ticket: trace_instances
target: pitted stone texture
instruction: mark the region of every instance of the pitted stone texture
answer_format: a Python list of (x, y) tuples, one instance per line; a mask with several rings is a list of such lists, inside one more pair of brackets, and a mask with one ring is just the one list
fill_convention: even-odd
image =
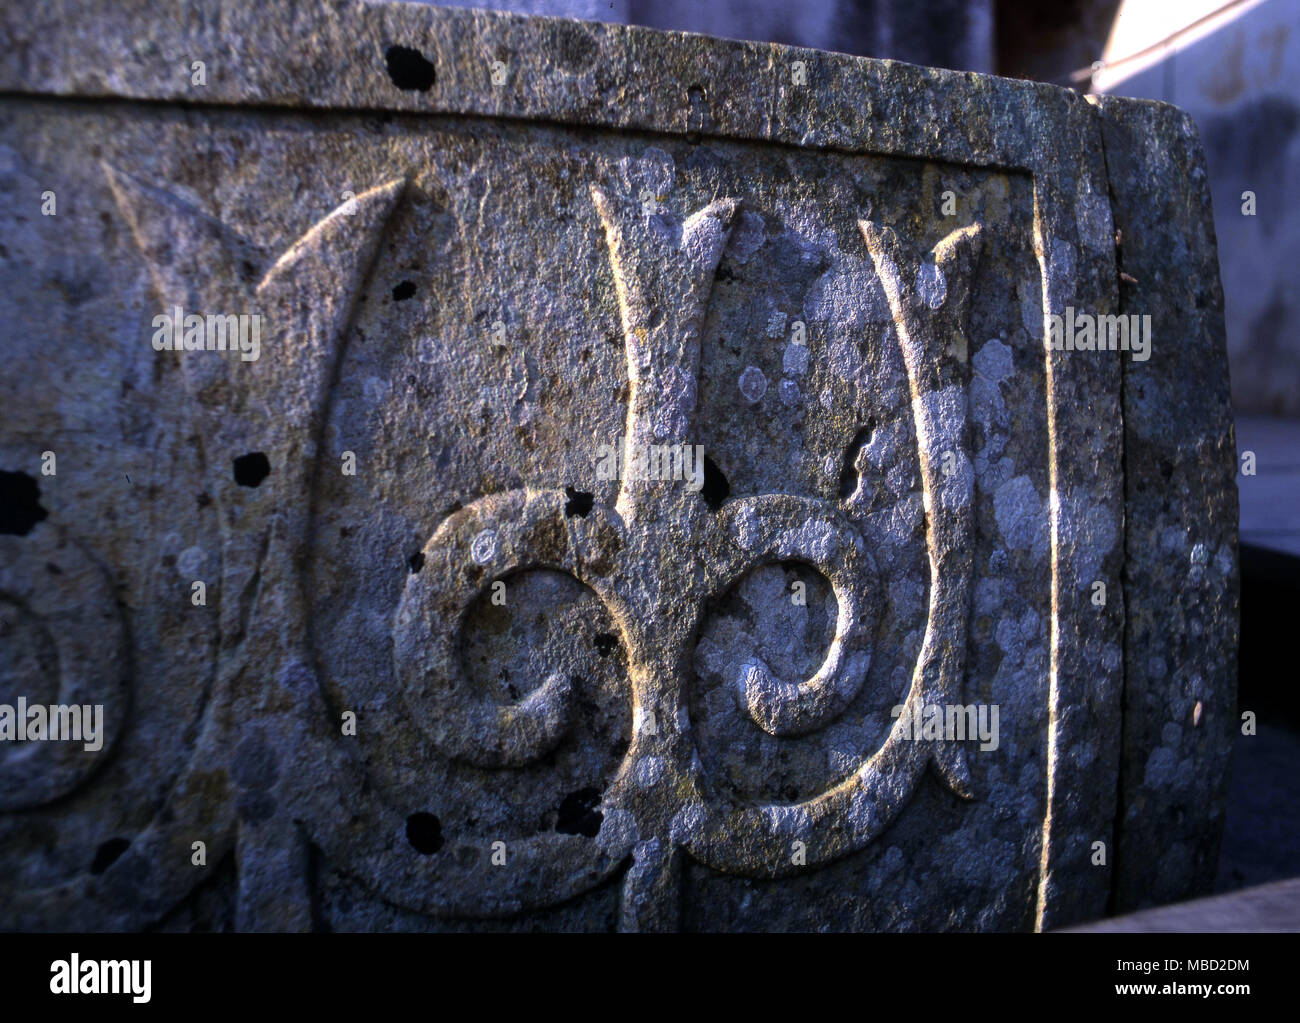
[[(227, 2), (204, 20), (130, 0), (101, 13), (70, 0), (0, 19), (0, 88), (48, 97), (0, 101), (1, 170), (22, 194), (57, 191), (59, 217), (6, 206), (0, 314), (9, 326), (0, 390), (21, 411), (0, 432), (1, 468), (37, 474), (42, 450), (59, 451), (59, 475), (39, 478), (44, 520), (3, 542), (4, 568), (88, 549), (107, 578), (99, 603), (123, 619), (131, 700), (111, 759), (56, 801), (0, 817), (0, 927), (195, 927), (381, 929), (1033, 929), (1095, 917), (1138, 875), (1123, 804), (1119, 861), (1093, 866), (1093, 843), (1115, 835), (1117, 794), (1166, 821), (1190, 800), (1214, 806), (1222, 734), (1168, 735), (1152, 723), (1182, 707), (1177, 651), (1161, 633), (1124, 634), (1125, 585), (1155, 608), (1187, 583), (1151, 563), (1125, 531), (1125, 452), (1161, 405), (1121, 418), (1134, 372), (1118, 354), (1044, 352), (1044, 318), (1066, 307), (1113, 311), (1118, 273), (1101, 143), (1111, 114), (1059, 89), (807, 51), (409, 5), (333, 4), (297, 11)], [(1232, 534), (1223, 491), (1206, 487), (1203, 500), (1144, 512), (1170, 565), (1187, 527), (1186, 578), (1209, 588), (1197, 697), (1213, 713), (1227, 699)], [(265, 316), (259, 360), (152, 350), (152, 316), (175, 307)], [(601, 446), (622, 449), (629, 437), (701, 450), (703, 483), (602, 476)], [(998, 745), (904, 734), (897, 706), (997, 704)], [(1120, 694), (1136, 641), (1148, 648), (1140, 717), (1125, 728)], [(421, 49), (433, 75), (402, 89), (385, 57), (395, 45)], [(1218, 472), (1217, 413), (1159, 439), (1202, 446)], [(1168, 890), (1194, 885), (1205, 852), (1188, 829)], [(1158, 338), (1146, 376), (1195, 400)], [(1189, 147), (1174, 124), (1120, 103), (1160, 145)], [(235, 481), (232, 460), (257, 453), (271, 469), (255, 488)], [(783, 71), (794, 58), (813, 62), (812, 87), (792, 92)], [(1185, 258), (1212, 277), (1213, 240), (1201, 234)], [(1199, 343), (1221, 353), (1210, 289)], [(184, 574), (208, 580), (208, 607), (194, 608)], [(494, 87), (483, 54), (498, 54), (510, 75)], [(189, 86), (190, 60), (205, 59), (208, 85)], [(69, 365), (48, 359), (51, 321)], [(1105, 607), (1089, 600), (1096, 579), (1109, 582)], [(39, 636), (18, 653), (39, 666)]]
[(1170, 106), (1121, 103), (1104, 97), (1099, 102), (1124, 273), (1133, 279), (1120, 283), (1121, 311), (1151, 315), (1158, 328), (1150, 361), (1125, 363), (1126, 501), (1125, 752), (1121, 782), (1126, 803), (1119, 829), (1120, 876), (1114, 908), (1126, 912), (1211, 891), (1216, 876), (1231, 742), (1241, 724), (1236, 716), (1236, 663), (1239, 585), (1236, 468), (1222, 304), (1204, 159), (1192, 119)]

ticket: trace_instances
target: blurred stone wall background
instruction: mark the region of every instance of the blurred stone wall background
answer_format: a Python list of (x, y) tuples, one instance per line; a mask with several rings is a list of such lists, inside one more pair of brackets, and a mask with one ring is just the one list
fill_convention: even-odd
[[(1300, 300), (1296, 285), (1300, 264), (1300, 207), (1295, 200), (1300, 184), (1300, 2), (1283, 0), (1231, 5), (1216, 24), (1213, 14), (1223, 0), (1191, 0), (1172, 6), (1178, 17), (1162, 21), (1139, 8), (1161, 9), (1166, 5), (1149, 2), (1123, 5), (1103, 59), (1107, 65), (1096, 77), (1095, 90), (1166, 101), (1189, 111), (1199, 126), (1206, 153), (1223, 278), (1234, 404), (1240, 413), (1300, 417), (1300, 336), (1295, 329)], [(1183, 23), (1192, 27), (1200, 17), (1209, 19), (1164, 46), (1158, 43)], [(1255, 215), (1244, 214), (1250, 195), (1254, 195)]]

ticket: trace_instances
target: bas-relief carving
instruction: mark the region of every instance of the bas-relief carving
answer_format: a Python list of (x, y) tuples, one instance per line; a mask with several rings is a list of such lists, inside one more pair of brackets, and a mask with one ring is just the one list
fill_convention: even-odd
[[(841, 505), (781, 492), (734, 498), (714, 509), (681, 483), (627, 480), (612, 506), (597, 501), (577, 515), (563, 490), (518, 490), (481, 497), (436, 526), (392, 616), (393, 663), (404, 706), (435, 750), (452, 761), (501, 770), (533, 763), (551, 751), (573, 727), (574, 680), (560, 670), (532, 681), (535, 688), (510, 705), (482, 700), (465, 687), (459, 645), (466, 612), (493, 582), (538, 567), (565, 573), (591, 589), (609, 611), (628, 652), (627, 702), (636, 727), (621, 767), (599, 799), (596, 835), (546, 833), (510, 843), (510, 869), (483, 870), (480, 847), (453, 839), (432, 858), (395, 841), (404, 819), (370, 792), (364, 768), (328, 716), (316, 675), (302, 577), (308, 511), (255, 496), (223, 515), (221, 651), (217, 685), (194, 757), (168, 808), (106, 879), (75, 881), (83, 897), (112, 887), (112, 876), (162, 852), (183, 865), (160, 870), (127, 919), (145, 919), (200, 878), (177, 848), (200, 837), (214, 860), (233, 845), (241, 873), (240, 925), (310, 923), (301, 862), (305, 843), (314, 842), (346, 870), (400, 904), (426, 912), (494, 916), (555, 904), (592, 887), (627, 862), (621, 921), (626, 929), (675, 927), (681, 850), (717, 871), (776, 878), (811, 869), (867, 845), (902, 812), (927, 764), (954, 793), (974, 797), (962, 747), (954, 743), (905, 739), (900, 720), (882, 746), (828, 791), (791, 804), (744, 804), (718, 797), (693, 746), (688, 707), (690, 650), (703, 608), (761, 564), (794, 562), (811, 566), (830, 582), (838, 610), (822, 665), (809, 679), (779, 678), (758, 654), (743, 663), (732, 683), (737, 704), (763, 732), (778, 737), (815, 733), (834, 721), (863, 686), (881, 616), (879, 583), (871, 551)], [(194, 308), (257, 308), (270, 324), (263, 359), (251, 370), (213, 353), (181, 359), (187, 387), (203, 427), (229, 443), (240, 431), (272, 457), (278, 493), (307, 493), (342, 336), (403, 182), (391, 181), (342, 206), (288, 249), (252, 289), (236, 275), (241, 243), (204, 216), (118, 169), (105, 170), (163, 300)], [(885, 294), (907, 372), (928, 525), (931, 615), (906, 701), (912, 706), (961, 703), (972, 583), (973, 473), (968, 439), (966, 311), (983, 236), (978, 225), (955, 231), (923, 256), (885, 227), (863, 219), (859, 231)], [(621, 317), (630, 387), (624, 444), (693, 443), (702, 327), (717, 264), (743, 202), (717, 199), (682, 221), (644, 214), (636, 197), (593, 185), (590, 210), (603, 226)], [(329, 765), (333, 788), (296, 789), (294, 762)], [(279, 886), (264, 883), (272, 866), (286, 874)]]
[(5, 668), (15, 694), (25, 696), (30, 704), (102, 708), (101, 748), (90, 751), (78, 740), (31, 743), (0, 755), (0, 812), (23, 810), (48, 804), (84, 785), (109, 757), (125, 720), (130, 697), (125, 623), (116, 602), (111, 573), (65, 528), (46, 528), (21, 537), (0, 536), (0, 627), (21, 637), (22, 644)]
[[(613, 509), (597, 503), (583, 516), (567, 512), (564, 492), (519, 491), (482, 497), (441, 524), (423, 550), (424, 569), (411, 575), (393, 622), (393, 658), (407, 708), (440, 754), (482, 766), (507, 768), (538, 759), (557, 744), (571, 725), (572, 679), (556, 672), (512, 706), (481, 703), (459, 687), (459, 631), (466, 609), (492, 582), (531, 567), (564, 571), (593, 589), (612, 612), (630, 651), (628, 697), (638, 721), (661, 720), (667, 727), (637, 731), (621, 770), (600, 802), (603, 824), (596, 837), (549, 835), (512, 844), (512, 869), (458, 878), (440, 864), (466, 862), (449, 847), (435, 864), (420, 859), (407, 867), (439, 877), (448, 902), (394, 893), (419, 907), (492, 914), (557, 902), (597, 882), (635, 854), (624, 886), (624, 926), (673, 926), (677, 847), (716, 869), (761, 877), (792, 873), (791, 843), (806, 844), (808, 869), (867, 844), (900, 813), (928, 761), (955, 791), (972, 796), (960, 746), (892, 737), (847, 780), (821, 796), (793, 805), (729, 806), (712, 802), (691, 744), (685, 701), (684, 650), (663, 649), (656, 623), (685, 608), (690, 616), (757, 566), (778, 561), (810, 564), (830, 581), (839, 607), (834, 636), (822, 666), (810, 680), (777, 679), (760, 658), (746, 663), (735, 682), (737, 698), (759, 727), (776, 736), (814, 732), (835, 719), (864, 683), (880, 599), (871, 553), (842, 510), (828, 502), (775, 493), (734, 499), (715, 512), (686, 486), (627, 480)], [(971, 580), (971, 508), (973, 481), (967, 442), (964, 313), (980, 239), (977, 227), (955, 232), (922, 261), (888, 230), (864, 220), (860, 228), (892, 308), (911, 386), (930, 527), (932, 616), (908, 700), (915, 705), (960, 703)], [(633, 199), (592, 188), (593, 205), (605, 229), (622, 318), (631, 388), (626, 444), (691, 443), (702, 322), (715, 268), (740, 203), (719, 199), (677, 225), (650, 224)], [(396, 182), (363, 196), (357, 222), (338, 211), (284, 254), (256, 290), (272, 311), (272, 336), (293, 347), (292, 370), (247, 402), (263, 401), (279, 413), (285, 474), (307, 476), (312, 439), (348, 306), (367, 267), (363, 257), (401, 191)], [(241, 522), (242, 546), (260, 571), (291, 588), (296, 525), (290, 509), (278, 509), (279, 521)], [(301, 600), (277, 602), (285, 663), (306, 671)], [(693, 537), (699, 556), (674, 563), (661, 555), (666, 537)], [(162, 290), (175, 294), (184, 284), (175, 263), (155, 267)], [(380, 846), (390, 843), (395, 821), (381, 814), (372, 833)], [(254, 606), (226, 625), (237, 634), (259, 620)], [(255, 718), (246, 709), (231, 724), (233, 746)], [(329, 846), (329, 822), (308, 823), (308, 837)], [(548, 863), (546, 884), (523, 866), (535, 856)], [(191, 391), (200, 399), (218, 380), (192, 380)], [(227, 688), (247, 666), (233, 662), (225, 674)], [(364, 874), (367, 864), (346, 853), (346, 864)], [(140, 218), (138, 191), (124, 204)], [(119, 198), (132, 188), (115, 175)], [(272, 365), (282, 356), (269, 344)]]
[[(1103, 911), (1110, 888), (1154, 842), (1115, 801), (1117, 760), (1142, 764), (1172, 702), (1126, 628), (1181, 587), (1142, 545), (1124, 546), (1125, 484), (1146, 485), (1132, 467), (1158, 464), (1142, 423), (1158, 422), (1168, 448), (1228, 430), (1228, 414), (1166, 420), (1166, 409), (1200, 405), (1205, 382), (1173, 356), (1141, 369), (1036, 350), (1044, 319), (1071, 304), (1109, 310), (1127, 292), (1117, 284), (1111, 214), (1153, 211), (1195, 239), (1196, 144), (1159, 175), (1150, 169), (1191, 130), (1134, 105), (1099, 110), (1064, 92), (822, 53), (814, 89), (770, 94), (771, 47), (634, 33), (595, 34), (589, 68), (542, 64), (528, 89), (482, 92), (480, 52), (548, 48), (555, 25), (395, 5), (353, 8), (312, 24), (344, 65), (286, 65), (274, 56), (297, 30), (258, 8), (235, 4), (200, 34), (220, 49), (233, 25), (245, 40), (199, 114), (182, 84), (144, 61), (116, 67), (113, 40), (156, 36), (164, 48), (194, 46), (193, 25), (119, 11), (91, 36), (17, 34), (7, 70), (17, 151), (59, 152), (85, 194), (100, 155), (158, 185), (111, 174), (124, 218), (73, 237), (123, 265), (123, 284), (134, 291), (133, 255), (113, 236), (128, 221), (166, 303), (266, 311), (281, 358), (231, 368), (210, 355), (152, 360), (158, 394), (128, 405), (133, 415), (171, 396), (178, 372), (209, 459), (185, 471), (221, 481), (221, 572), (203, 625), (220, 643), (166, 641), (154, 663), (196, 667), (202, 682), (149, 682), (185, 692), (174, 747), (194, 750), (164, 803), (149, 797), (131, 816), (129, 848), (104, 871), (53, 889), (0, 888), (0, 920), (14, 926), (150, 926), (215, 870), (190, 867), (190, 841), (209, 841), (209, 865), (234, 855), (241, 928), (310, 926), (313, 900), (341, 878), (380, 897), (328, 908), (342, 924), (373, 928), (395, 904), (446, 917), (504, 916), (606, 885), (541, 918), (565, 926), (600, 926), (622, 879), (624, 927), (673, 927), (681, 885), (693, 927), (1046, 927)], [(589, 170), (593, 150), (646, 151), (647, 137), (686, 167), (668, 204), (685, 215), (721, 196), (740, 197), (702, 344), (695, 422), (741, 495), (706, 513), (697, 497), (583, 483), (570, 439), (597, 429), (605, 440), (630, 404), (612, 353), (634, 347), (615, 321), (628, 310), (596, 236), (611, 234), (588, 189), (599, 182), (613, 206), (642, 197)], [(464, 735), (408, 708), (392, 641), (404, 590), (437, 585), (407, 575), (405, 560), (438, 535), (487, 563), (521, 550), (553, 555), (558, 568), (509, 575), (513, 594), (552, 577), (575, 595), (555, 621), (602, 635), (598, 728), (591, 721), (592, 677), (576, 683), (535, 657), (525, 673), (542, 691), (507, 696), (483, 668), (483, 601), (470, 597), (453, 704), (471, 724)], [(731, 585), (724, 570), (802, 542), (780, 523), (809, 510), (814, 533), (862, 541), (887, 589), (878, 634), (852, 651), (851, 582), (824, 592), (830, 626), (812, 656), (786, 656), (754, 633), (782, 620), (747, 606), (745, 626), (695, 603)], [(164, 790), (178, 761), (127, 715), (101, 774), (52, 771), (51, 801), (5, 816), (79, 841), (52, 858), (26, 833), (8, 862), (42, 882), (81, 860), (85, 838), (139, 792), (103, 794), (114, 778)], [(962, 777), (960, 756), (911, 744), (886, 766), (888, 702), (959, 678), (966, 655), (965, 699), (1004, 702), (1005, 746)], [(871, 310), (829, 294), (810, 372), (794, 350), (778, 388), (744, 366), (763, 334), (761, 305), (741, 306), (739, 292), (767, 290), (787, 313), (813, 293), (798, 251), (816, 234), (835, 236), (836, 285), (870, 280)], [(396, 314), (369, 283), (375, 243), (444, 238), (458, 220), (461, 244), (434, 243), (420, 278), (438, 298), (475, 278), (424, 349), (413, 302)], [(854, 807), (900, 803), (928, 761), (937, 767), (882, 839), (830, 863), (839, 838), (818, 833)], [(195, 143), (222, 157), (244, 153), (253, 122), (306, 121), (299, 104), (317, 105), (331, 159), (313, 131), (288, 130), (235, 173), (193, 171)], [(467, 350), (484, 305), (513, 303), (544, 330), (501, 358)], [(408, 168), (409, 184), (368, 192), (353, 218), (329, 217), (278, 262), (262, 258), (317, 215), (341, 167), (356, 190)], [(382, 53), (403, 34), (433, 41), (437, 90), (395, 93)], [(404, 840), (408, 813), (456, 803), (506, 807), (476, 830), (460, 817), (432, 853)], [(1125, 248), (1139, 282), (1213, 277), (1212, 240), (1198, 239), (1199, 261)], [(981, 226), (922, 256), (943, 230), (927, 205), (951, 177)], [(559, 778), (546, 797), (580, 787), (591, 813), (562, 827), (526, 814), (543, 773)], [(666, 371), (635, 419), (679, 430), (691, 385)], [(524, 397), (482, 435), (474, 391), (535, 394), (557, 367), (566, 370), (551, 406)], [(129, 642), (157, 623), (156, 581), (130, 608), (82, 620), (112, 643), (115, 613)], [(1190, 848), (1212, 856), (1197, 802), (1157, 782), (1140, 793), (1183, 821)], [(981, 279), (969, 302), (973, 336), (949, 329), (962, 264), (982, 242)], [(274, 476), (258, 491), (230, 487), (228, 458), (239, 450), (268, 453)], [(110, 390), (144, 362), (127, 346), (104, 346), (107, 389), (50, 387), (55, 400)], [(835, 656), (872, 655), (859, 696), (836, 718)], [(662, 554), (646, 579), (627, 581), (602, 556), (617, 541)], [(87, 96), (156, 102), (114, 104), (112, 136), (84, 149)], [(1095, 835), (1139, 834), (1125, 868), (1087, 862)], [(1203, 323), (1171, 319), (1214, 362), (1219, 301), (1207, 291)], [(597, 492), (586, 516), (534, 499), (560, 482)], [(460, 500), (517, 530), (456, 535)], [(1229, 514), (1229, 498), (1194, 486), (1182, 518)], [(266, 247), (254, 250), (166, 193), (191, 196)], [(367, 474), (342, 484), (328, 461), (358, 439)], [(752, 884), (732, 877), (783, 869), (809, 873), (768, 886), (746, 913)], [(22, 227), (13, 239), (36, 266), (59, 241)], [(506, 819), (510, 869), (488, 870), (485, 846)], [(960, 543), (970, 466), (976, 561), (967, 566)], [(602, 754), (575, 784), (572, 751), (595, 733)], [(858, 493), (836, 501), (837, 456), (860, 473)], [(4, 304), (32, 334), (45, 313), (25, 297)], [(22, 620), (52, 663), (65, 636), (42, 638), (36, 608)], [(500, 247), (472, 241), (475, 206), (484, 226), (508, 225)], [(1137, 179), (1165, 181), (1159, 203), (1115, 173), (1129, 161)], [(442, 175), (456, 200), (445, 218), (423, 184)], [(643, 728), (645, 692), (682, 711)], [(570, 345), (587, 314), (614, 345)], [(549, 258), (535, 289), (491, 265), (534, 266)], [(377, 109), (418, 113), (400, 132), (372, 122)], [(969, 600), (967, 650), (943, 642)], [(588, 355), (601, 391), (580, 394), (578, 355)], [(776, 839), (813, 834), (804, 867)], [(1207, 687), (1223, 700), (1232, 670), (1220, 657)], [(362, 712), (360, 736), (339, 735), (339, 709)], [(1117, 598), (1098, 611), (1086, 599), (1099, 576)], [(684, 73), (698, 76), (688, 125), (679, 96)], [(1212, 634), (1228, 647), (1229, 585)], [(67, 550), (115, 535), (66, 530)], [(1207, 794), (1227, 741), (1208, 743)], [(126, 680), (90, 669), (86, 678), (109, 694)], [(728, 592), (762, 596), (761, 568)], [(573, 408), (569, 433), (534, 426)], [(95, 334), (89, 315), (63, 308), (79, 335)], [(619, 605), (620, 589), (654, 596), (646, 607)], [(109, 591), (131, 573), (102, 559)], [(462, 131), (505, 157), (480, 161)], [(572, 290), (578, 315), (548, 314)], [(1011, 199), (1003, 218), (983, 175)], [(138, 543), (130, 563), (171, 550)], [(747, 834), (733, 824), (776, 807)], [(35, 294), (46, 282), (7, 264)], [(430, 444), (393, 434), (415, 422)], [(680, 223), (655, 224), (667, 246)], [(747, 501), (762, 530), (736, 517)], [(762, 454), (791, 441), (780, 465)]]

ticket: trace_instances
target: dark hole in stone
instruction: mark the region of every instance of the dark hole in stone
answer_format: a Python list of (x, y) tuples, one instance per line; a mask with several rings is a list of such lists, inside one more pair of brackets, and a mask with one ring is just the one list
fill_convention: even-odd
[(857, 489), (859, 481), (859, 474), (856, 468), (856, 460), (862, 448), (870, 441), (876, 425), (874, 420), (870, 420), (867, 426), (857, 431), (846, 452), (839, 485), (839, 496), (843, 499), (851, 498)]
[(618, 643), (617, 637), (611, 633), (597, 633), (593, 640), (595, 648), (601, 657), (608, 657), (614, 650)]
[(92, 874), (98, 875), (104, 873), (126, 850), (130, 844), (130, 840), (120, 837), (115, 837), (101, 844), (97, 849), (90, 869)]
[(395, 45), (389, 47), (385, 55), (387, 70), (394, 85), (402, 90), (427, 91), (434, 83), (436, 78), (435, 67), (416, 49)]
[(52, 562), (46, 562), (46, 568), (47, 572), (53, 575), (62, 575), (62, 569), (56, 564)]
[(592, 493), (578, 491), (571, 487), (565, 486), (565, 492), (567, 498), (564, 511), (567, 519), (576, 516), (585, 518), (593, 507), (594, 497)]
[(559, 806), (556, 831), (560, 833), (593, 837), (597, 836), (604, 814), (595, 808), (599, 804), (601, 792), (593, 787), (586, 787), (566, 795)]
[(255, 488), (270, 474), (271, 468), (267, 456), (261, 452), (254, 452), (234, 458), (234, 479), (238, 485)]
[(48, 511), (39, 505), (39, 488), (35, 479), (23, 472), (11, 472), (0, 470), (0, 534), (26, 536), (35, 525), (47, 517)]
[(415, 294), (416, 286), (412, 281), (403, 281), (392, 289), (392, 296), (395, 301), (403, 301), (410, 298)]
[(425, 557), (422, 551), (417, 551), (410, 556), (408, 563), (412, 574), (417, 573), (422, 569), (425, 562)]
[(722, 470), (706, 455), (703, 460), (704, 466), (704, 477), (700, 493), (708, 506), (712, 511), (717, 511), (730, 494), (730, 484)]
[(426, 812), (419, 812), (408, 817), (406, 823), (406, 836), (411, 846), (423, 855), (431, 855), (438, 852), (444, 844), (441, 822), (437, 816)]

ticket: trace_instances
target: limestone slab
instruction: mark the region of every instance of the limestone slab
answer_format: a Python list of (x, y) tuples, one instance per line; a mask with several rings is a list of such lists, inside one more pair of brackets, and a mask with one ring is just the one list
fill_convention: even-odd
[[(1177, 855), (1160, 861), (1161, 892), (1188, 895), (1211, 876), (1235, 679), (1235, 499), (1230, 416), (1211, 377), (1222, 355), (1222, 312), (1195, 141), (1177, 112), (1025, 83), (803, 50), (605, 25), (393, 4), (209, 5), (202, 11), (66, 1), (0, 16), (0, 172), (16, 201), (4, 207), (0, 461), (27, 527), (0, 537), (12, 695), (102, 692), (111, 740), (99, 754), (16, 750), (0, 761), (0, 925), (8, 928), (1010, 930), (1066, 926), (1135, 900), (1173, 820)], [(1152, 355), (1049, 349), (1049, 325), (1068, 311), (1154, 313)], [(257, 317), (258, 341), (237, 352), (158, 350), (157, 316)], [(906, 731), (928, 706), (997, 714), (996, 741)], [(1171, 451), (1178, 478), (1205, 469), (1162, 506), (1148, 495)], [(644, 449), (681, 455), (669, 481), (627, 468)], [(1195, 642), (1175, 643), (1158, 618), (1164, 605), (1181, 611)]]

